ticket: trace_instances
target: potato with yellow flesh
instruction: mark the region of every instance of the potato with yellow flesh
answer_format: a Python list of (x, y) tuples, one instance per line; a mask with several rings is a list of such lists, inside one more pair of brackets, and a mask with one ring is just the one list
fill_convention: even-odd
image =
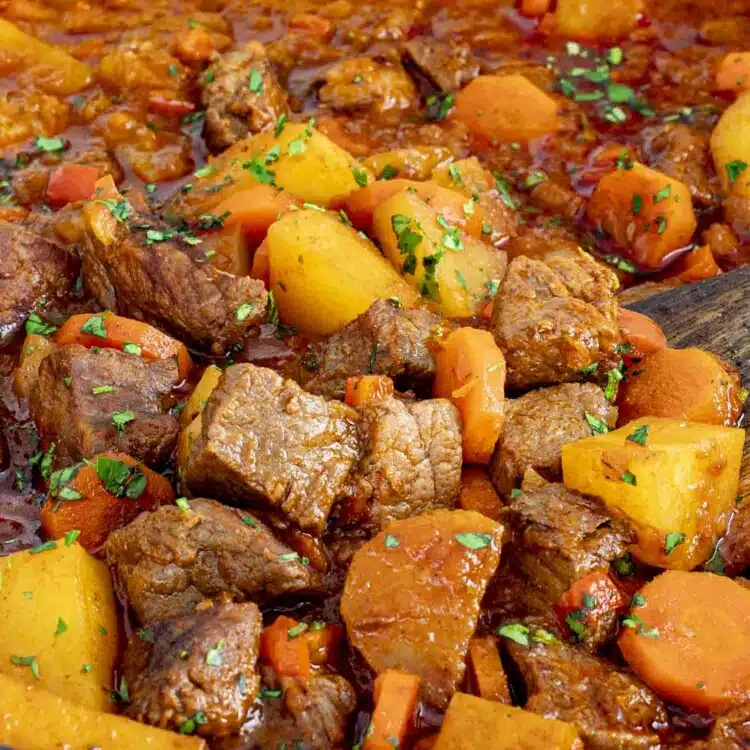
[(184, 471), (193, 445), (200, 435), (202, 430), (202, 415), (199, 413), (180, 433), (177, 448), (177, 465), (180, 472)]
[(616, 244), (623, 248), (623, 254), (645, 269), (659, 269), (668, 262), (671, 253), (690, 244), (697, 225), (690, 192), (687, 185), (660, 172), (635, 162), (632, 169), (624, 170), (617, 169), (601, 178), (588, 204), (587, 213), (589, 219), (615, 240)]
[(467, 235), (448, 223), (443, 217), (414, 192), (406, 190), (391, 197), (376, 207), (373, 218), (373, 231), (387, 257), (395, 267), (401, 269), (405, 279), (412, 285), (444, 315), (453, 318), (466, 318), (479, 314), (488, 301), (488, 282), (503, 279), (507, 263), (505, 252)]
[(202, 412), (206, 402), (213, 391), (216, 387), (223, 373), (221, 369), (214, 365), (209, 365), (204, 371), (198, 383), (188, 399), (180, 415), (180, 427), (186, 427)]
[(57, 348), (55, 344), (44, 336), (37, 334), (27, 334), (21, 352), (19, 364), (14, 376), (13, 388), (16, 395), (20, 398), (28, 400), (33, 386), (37, 383), (39, 367), (43, 359)]
[(0, 19), (0, 49), (7, 60), (17, 62), (19, 69), (30, 72), (35, 85), (46, 93), (64, 96), (75, 93), (85, 88), (91, 80), (92, 75), (90, 67), (71, 56), (58, 46), (53, 46), (27, 34), (10, 22)]
[(374, 178), (370, 171), (343, 149), (317, 130), (307, 125), (287, 123), (277, 137), (272, 129), (238, 142), (211, 161), (200, 173), (205, 175), (194, 180), (192, 189), (187, 193), (180, 193), (170, 205), (170, 211), (190, 219), (207, 212), (233, 194), (260, 184), (272, 184), (307, 202), (327, 207), (334, 197), (348, 193), (360, 186), (359, 181), (371, 182)]
[(617, 2), (608, 3), (601, 0), (558, 0), (555, 15), (556, 32), (561, 36), (588, 41), (615, 40), (627, 35), (636, 27), (639, 15), (643, 10), (643, 0), (617, 0)]
[(743, 94), (731, 105), (723, 113), (712, 133), (710, 143), (715, 168), (722, 181), (724, 189), (737, 196), (750, 197), (750, 159), (750, 139), (747, 135), (750, 131), (750, 91)]
[(432, 171), (440, 164), (448, 161), (451, 157), (451, 150), (438, 146), (423, 146), (419, 147), (406, 148), (377, 153), (362, 160), (362, 165), (367, 167), (379, 179), (389, 179), (396, 176), (403, 178), (417, 180), (428, 180)]
[(463, 693), (456, 693), (449, 704), (441, 729), (433, 750), (486, 750), (490, 747), (494, 750), (583, 750), (583, 744), (576, 729), (572, 724), (554, 719), (548, 719), (534, 713), (496, 701), (483, 699)]
[(567, 488), (600, 497), (609, 509), (628, 518), (637, 538), (632, 553), (642, 561), (661, 568), (690, 570), (709, 558), (717, 540), (725, 531), (737, 494), (744, 439), (744, 429), (688, 422), (664, 418), (650, 417), (637, 420), (614, 431), (564, 445), (562, 449), (563, 482)]
[(113, 706), (106, 688), (112, 684), (112, 672), (117, 657), (118, 637), (115, 601), (108, 567), (91, 556), (77, 543), (68, 546), (64, 540), (46, 543), (55, 548), (17, 552), (0, 560), (0, 671), (26, 683), (32, 683), (71, 700), (101, 711), (112, 711)]
[[(25, 750), (89, 750), (96, 747), (106, 750), (207, 750), (203, 739), (173, 733), (112, 714), (106, 714), (29, 684), (0, 674), (0, 743)], [(100, 686), (100, 692), (107, 694)]]

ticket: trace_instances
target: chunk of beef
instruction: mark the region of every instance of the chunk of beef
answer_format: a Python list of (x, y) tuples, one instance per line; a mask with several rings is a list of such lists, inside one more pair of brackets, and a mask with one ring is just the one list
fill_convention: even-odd
[(574, 583), (595, 570), (608, 569), (612, 560), (624, 554), (633, 538), (632, 533), (625, 522), (611, 515), (599, 501), (568, 490), (561, 484), (547, 483), (530, 470), (524, 479), (520, 496), (511, 499), (510, 503), (501, 513), (501, 520), (508, 521), (516, 532), (512, 541), (510, 558), (514, 570), (529, 582), (523, 598), (531, 611), (549, 610)]
[(717, 719), (702, 750), (747, 750), (750, 746), (750, 707), (746, 704)]
[(596, 657), (577, 647), (561, 642), (546, 644), (531, 640), (528, 647), (507, 640), (504, 644), (521, 674), (526, 688), (527, 699), (524, 708), (547, 717), (569, 722), (577, 726), (588, 750), (644, 750), (660, 746), (658, 730), (666, 727), (667, 715), (665, 707), (661, 700), (635, 676), (618, 669), (610, 662)]
[(36, 234), (18, 225), (0, 221), (0, 314), (0, 347), (5, 346), (22, 327), (25, 320), (36, 307), (47, 301), (64, 296), (71, 290), (79, 269), (79, 259), (62, 245)]
[(519, 398), (506, 401), (504, 429), (496, 446), (491, 465), (491, 478), (497, 490), (506, 496), (513, 488), (518, 487), (527, 469), (533, 469), (549, 481), (558, 481), (562, 479), (561, 450), (563, 445), (592, 435), (592, 427), (587, 420), (587, 414), (602, 422), (609, 428), (615, 428), (618, 410), (608, 402), (601, 388), (593, 384), (570, 383), (532, 391)]
[(583, 199), (568, 185), (556, 180), (545, 180), (533, 188), (530, 196), (533, 203), (548, 212), (571, 219), (575, 218), (583, 206)]
[[(178, 425), (176, 418), (162, 412), (160, 401), (178, 382), (177, 363), (172, 359), (147, 362), (141, 358), (112, 349), (87, 349), (78, 344), (58, 348), (43, 359), (39, 367), (39, 375), (30, 395), (30, 411), (40, 433), (44, 450), (55, 444), (55, 460), (65, 465), (107, 450), (125, 453), (148, 464), (156, 464), (169, 458), (177, 439)], [(121, 428), (114, 424), (113, 414), (126, 411), (132, 412), (134, 418)]]
[(359, 453), (356, 412), (344, 404), (307, 393), (291, 380), (284, 380), (271, 370), (242, 363), (228, 368), (203, 411), (201, 433), (194, 443), (184, 473), (188, 485), (194, 489), (276, 509), (299, 527), (319, 534), (325, 527), (332, 505), (341, 492)]
[(111, 534), (106, 545), (107, 560), (122, 581), (129, 602), (141, 624), (191, 614), (202, 600), (228, 595), (232, 600), (265, 602), (279, 595), (315, 591), (321, 588), (321, 575), (302, 563), (292, 550), (274, 537), (270, 530), (258, 519), (212, 500), (198, 498), (190, 501), (190, 510), (185, 512), (174, 506), (165, 506), (152, 513), (144, 513), (128, 526)]
[(477, 75), (479, 71), (479, 65), (477, 60), (473, 59), (470, 48), (466, 45), (460, 45), (447, 41), (419, 35), (406, 42), (403, 47), (406, 54), (416, 67), (439, 88), (445, 92), (456, 92)]
[(667, 123), (644, 132), (644, 141), (646, 145), (646, 160), (648, 165), (688, 185), (694, 199), (701, 204), (708, 206), (716, 202), (716, 196), (720, 191), (720, 184), (713, 169), (708, 137), (695, 131), (686, 125), (674, 123)]
[(596, 364), (601, 373), (617, 365), (615, 350), (618, 341), (617, 304), (613, 295), (619, 284), (614, 274), (580, 250), (577, 258), (554, 256), (544, 262), (521, 256), (514, 258), (495, 298), (492, 325), (495, 339), (504, 353), (508, 370), (507, 381), (509, 388), (518, 389), (583, 379), (582, 370)]
[(190, 245), (181, 234), (147, 214), (133, 212), (124, 222), (116, 220), (104, 204), (92, 202), (85, 207), (89, 228), (84, 245), (83, 264), (86, 286), (102, 307), (162, 328), (184, 341), (201, 348), (210, 348), (214, 354), (222, 354), (233, 344), (238, 342), (250, 326), (261, 322), (265, 317), (267, 295), (262, 282), (246, 277), (237, 277), (218, 270), (206, 260), (199, 248)]
[(358, 649), (376, 674), (393, 667), (421, 676), (422, 698), (431, 705), (444, 709), (463, 678), (469, 642), (476, 628), (483, 594), (499, 562), (503, 526), (473, 511), (437, 510), (391, 524), (355, 553), (348, 571), (341, 602), (341, 609), (350, 642)]
[(350, 492), (361, 503), (369, 506), (370, 520), (379, 528), (393, 520), (406, 518), (431, 509), (453, 507), (460, 487), (462, 455), (461, 422), (456, 407), (445, 399), (434, 399), (417, 402), (404, 402), (392, 397), (368, 401), (358, 409), (361, 416), (360, 429), (364, 451), (352, 482), (354, 489)]
[(205, 110), (206, 136), (209, 144), (213, 150), (220, 151), (276, 122), (279, 116), (288, 114), (289, 110), (286, 93), (279, 83), (264, 46), (256, 41), (251, 41), (244, 48), (214, 56), (210, 70), (213, 75), (205, 75), (201, 80), (201, 97)]
[(435, 360), (427, 345), (433, 327), (440, 323), (440, 317), (424, 308), (405, 310), (388, 300), (377, 300), (370, 308), (341, 330), (303, 355), (300, 362), (300, 382), (307, 391), (331, 398), (344, 398), (347, 377), (370, 373), (383, 374), (395, 379), (398, 385), (419, 387), (430, 383), (434, 376)]
[(152, 624), (136, 633), (130, 640), (123, 656), (123, 675), (129, 690), (130, 701), (125, 710), (126, 715), (140, 722), (176, 731), (193, 721), (196, 733), (205, 736), (226, 736), (239, 731), (260, 687), (260, 678), (256, 670), (262, 624), (261, 612), (254, 603), (235, 604), (227, 602), (178, 618)]
[(724, 566), (724, 572), (728, 575), (734, 576), (739, 575), (750, 569), (750, 500), (745, 499), (735, 510), (726, 533), (719, 545), (719, 554)]
[(724, 216), (726, 221), (743, 244), (750, 244), (750, 198), (743, 196), (730, 196), (724, 201), (723, 206)]

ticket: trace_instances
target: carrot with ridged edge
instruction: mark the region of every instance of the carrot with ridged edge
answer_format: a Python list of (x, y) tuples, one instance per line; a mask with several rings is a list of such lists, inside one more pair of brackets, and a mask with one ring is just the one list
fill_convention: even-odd
[(411, 727), (418, 699), (420, 680), (418, 676), (395, 669), (387, 669), (376, 678), (374, 695), (375, 706), (362, 750), (391, 750), (404, 746)]

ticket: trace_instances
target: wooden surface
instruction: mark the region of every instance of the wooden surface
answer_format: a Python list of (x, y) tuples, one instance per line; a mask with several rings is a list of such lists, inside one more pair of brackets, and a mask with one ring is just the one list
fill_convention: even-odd
[[(715, 353), (738, 369), (744, 386), (750, 389), (750, 267), (745, 267), (699, 283), (683, 286), (626, 306), (652, 318), (661, 325), (666, 335), (669, 346), (675, 348), (699, 347)], [(750, 439), (746, 436), (740, 491), (743, 497), (750, 495)]]

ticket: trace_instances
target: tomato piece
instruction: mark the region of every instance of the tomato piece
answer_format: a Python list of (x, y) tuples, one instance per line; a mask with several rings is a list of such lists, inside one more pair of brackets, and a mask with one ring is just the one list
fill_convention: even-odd
[(55, 208), (59, 208), (70, 203), (88, 199), (93, 195), (99, 175), (99, 171), (96, 167), (84, 165), (62, 165), (54, 170), (50, 175), (47, 186), (46, 193), (47, 202)]

